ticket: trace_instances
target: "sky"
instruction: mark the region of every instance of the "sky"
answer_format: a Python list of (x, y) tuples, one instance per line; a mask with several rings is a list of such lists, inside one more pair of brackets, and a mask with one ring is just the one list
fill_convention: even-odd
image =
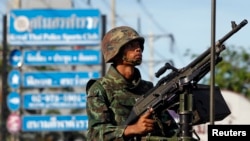
[[(154, 73), (167, 62), (171, 60), (176, 68), (182, 68), (189, 64), (192, 60), (190, 56), (184, 56), (185, 52), (189, 49), (191, 54), (200, 54), (206, 50), (211, 44), (212, 10), (215, 8), (216, 22), (215, 29), (216, 33), (215, 36), (216, 41), (222, 37), (231, 30), (231, 21), (235, 21), (238, 25), (243, 19), (250, 20), (250, 11), (249, 9), (250, 1), (246, 0), (225, 0), (215, 1), (215, 7), (211, 4), (214, 1), (202, 0), (144, 0), (115, 0), (115, 9), (116, 21), (115, 26), (127, 25), (136, 29), (141, 35), (145, 37), (145, 48), (143, 56), (144, 60), (143, 64), (139, 67), (144, 78), (153, 81), (158, 79), (154, 77)], [(94, 8), (99, 9), (101, 13), (107, 17), (107, 30), (112, 29), (111, 6), (112, 0), (91, 0), (89, 6), (87, 3), (88, 0), (73, 0), (75, 8)], [(244, 27), (225, 42), (225, 45), (230, 46), (230, 45), (248, 47), (250, 46), (250, 25), (248, 24)], [(12, 0), (0, 0), (0, 13), (3, 14), (6, 10), (6, 2)], [(174, 43), (171, 47), (171, 39), (168, 35), (172, 34), (174, 38)], [(154, 38), (148, 38), (150, 34)]]
[[(215, 37), (216, 41), (222, 37), (231, 30), (231, 21), (238, 23), (245, 19), (250, 20), (250, 11), (249, 9), (250, 1), (246, 0), (225, 0), (215, 1), (215, 6), (211, 3), (214, 1), (202, 0), (159, 0), (155, 1), (151, 0), (116, 0), (116, 6), (115, 10), (117, 15), (116, 22), (116, 26), (125, 25), (131, 26), (140, 31), (140, 34), (145, 36), (152, 35), (164, 35), (173, 34), (175, 41), (173, 47), (171, 47), (171, 39), (167, 36), (156, 37), (152, 39), (146, 38), (144, 56), (144, 62), (140, 68), (143, 74), (146, 78), (154, 81), (158, 79), (151, 74), (154, 73), (168, 61), (172, 60), (176, 68), (182, 68), (192, 61), (190, 56), (185, 57), (184, 55), (188, 48), (192, 54), (200, 54), (206, 50), (211, 44), (212, 11), (215, 7), (216, 23), (215, 27), (216, 31)], [(249, 47), (250, 45), (249, 39), (250, 35), (250, 25), (248, 24), (225, 42), (225, 45), (231, 45)], [(101, 12), (107, 15), (109, 24), (107, 30), (111, 29), (111, 17), (110, 4), (111, 0), (97, 1), (99, 0), (93, 0), (91, 4), (92, 4), (94, 8), (100, 8)], [(140, 19), (140, 28), (138, 28), (138, 16)], [(154, 64), (149, 64), (150, 60), (154, 60)]]

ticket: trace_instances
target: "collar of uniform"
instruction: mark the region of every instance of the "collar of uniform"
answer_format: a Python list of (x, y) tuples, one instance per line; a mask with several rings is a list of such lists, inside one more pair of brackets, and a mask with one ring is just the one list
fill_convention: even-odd
[(132, 89), (139, 85), (139, 84), (141, 80), (141, 75), (138, 69), (136, 67), (135, 69), (135, 73), (134, 77), (132, 81), (132, 83), (126, 80), (115, 68), (113, 64), (111, 64), (109, 69), (107, 73), (107, 77), (108, 77), (118, 84), (117, 86), (119, 86), (126, 89)]

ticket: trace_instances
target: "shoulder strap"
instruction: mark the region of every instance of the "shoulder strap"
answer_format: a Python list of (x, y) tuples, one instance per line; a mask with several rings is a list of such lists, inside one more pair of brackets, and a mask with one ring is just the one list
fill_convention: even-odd
[(87, 94), (89, 89), (97, 80), (98, 79), (91, 79), (87, 82), (86, 89)]
[(90, 79), (87, 83), (86, 88), (86, 92), (88, 95), (88, 91), (93, 84), (96, 83), (101, 90), (104, 98), (105, 100), (105, 102), (108, 106), (109, 108), (110, 103), (108, 97), (104, 88), (101, 83), (103, 82), (99, 80), (101, 79)]

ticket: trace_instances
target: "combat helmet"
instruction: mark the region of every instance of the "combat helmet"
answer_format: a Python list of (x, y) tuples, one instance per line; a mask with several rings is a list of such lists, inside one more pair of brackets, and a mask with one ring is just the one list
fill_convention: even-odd
[(129, 42), (133, 40), (137, 40), (141, 43), (140, 44), (142, 51), (144, 48), (143, 43), (144, 45), (144, 38), (139, 35), (133, 28), (126, 26), (120, 26), (112, 29), (108, 32), (107, 32), (103, 38), (102, 43), (102, 52), (106, 63), (111, 62), (112, 62), (112, 60), (118, 53), (123, 46)]

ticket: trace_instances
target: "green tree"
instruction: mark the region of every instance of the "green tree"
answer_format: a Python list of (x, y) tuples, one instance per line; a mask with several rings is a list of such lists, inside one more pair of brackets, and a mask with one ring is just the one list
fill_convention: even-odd
[[(221, 53), (221, 55), (223, 59), (220, 63), (216, 65), (215, 70), (215, 85), (219, 86), (222, 89), (224, 89), (232, 91), (243, 94), (248, 98), (250, 99), (250, 48), (239, 47), (233, 46), (227, 46), (225, 50)], [(209, 84), (210, 82), (210, 72), (205, 78), (200, 81), (205, 84)], [(191, 55), (192, 58), (198, 55)], [(189, 51), (188, 55), (190, 53), (190, 49)]]

